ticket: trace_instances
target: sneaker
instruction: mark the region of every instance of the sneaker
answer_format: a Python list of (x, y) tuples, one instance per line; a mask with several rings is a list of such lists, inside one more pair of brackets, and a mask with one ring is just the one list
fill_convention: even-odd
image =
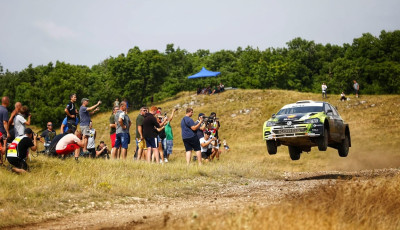
[(166, 157), (164, 161), (166, 163), (168, 163), (168, 159)]
[(78, 164), (79, 162), (79, 161), (78, 157), (75, 157), (75, 160)]

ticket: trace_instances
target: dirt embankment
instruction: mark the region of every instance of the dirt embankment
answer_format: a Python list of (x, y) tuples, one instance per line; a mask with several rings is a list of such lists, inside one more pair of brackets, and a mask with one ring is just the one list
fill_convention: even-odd
[(148, 229), (161, 228), (188, 217), (194, 218), (200, 215), (209, 215), (218, 214), (250, 206), (256, 206), (260, 207), (278, 203), (287, 197), (287, 195), (300, 195), (311, 190), (316, 187), (329, 183), (334, 183), (339, 180), (350, 180), (354, 179), (367, 180), (379, 176), (391, 176), (400, 174), (400, 169), (383, 169), (379, 170), (369, 170), (354, 172), (331, 171), (319, 172), (284, 173), (281, 180), (271, 180), (261, 181), (244, 179), (240, 184), (230, 185), (221, 185), (214, 193), (202, 192), (197, 195), (193, 196), (174, 198), (159, 197), (149, 200), (131, 197), (128, 204), (123, 204), (115, 205), (109, 208), (75, 215), (32, 225), (20, 226), (13, 229), (133, 229)]

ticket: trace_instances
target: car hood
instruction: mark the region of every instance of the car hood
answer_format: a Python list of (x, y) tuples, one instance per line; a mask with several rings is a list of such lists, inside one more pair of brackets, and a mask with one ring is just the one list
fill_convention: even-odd
[(296, 120), (304, 120), (312, 117), (316, 117), (314, 116), (319, 113), (316, 112), (313, 112), (309, 113), (303, 113), (293, 114), (277, 115), (273, 120), (273, 121), (280, 122), (291, 120), (295, 121)]

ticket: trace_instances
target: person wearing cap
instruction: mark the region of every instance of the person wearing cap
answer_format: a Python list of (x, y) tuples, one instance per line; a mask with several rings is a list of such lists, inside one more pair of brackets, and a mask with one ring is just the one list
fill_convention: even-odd
[[(199, 140), (204, 137), (204, 132), (206, 129), (206, 124), (203, 122), (201, 122), (203, 124), (201, 124), (199, 129), (196, 130), (196, 134)], [(199, 122), (200, 124), (200, 117), (204, 118), (205, 113), (204, 115), (204, 113), (200, 113), (199, 112), (198, 119), (195, 124), (197, 125)]]
[(12, 171), (18, 173), (26, 173), (28, 169), (28, 164), (27, 166), (26, 159), (30, 148), (33, 152), (37, 150), (37, 143), (36, 136), (30, 128), (26, 128), (24, 131), (24, 135), (20, 136), (18, 136), (13, 140), (8, 149), (7, 154), (7, 161), (10, 163)]
[(209, 160), (211, 155), (212, 155), (214, 150), (212, 145), (211, 143), (217, 139), (214, 137), (210, 138), (211, 134), (211, 132), (209, 131), (205, 131), (204, 134), (204, 138), (203, 136), (200, 140), (201, 150), (201, 155), (203, 159), (204, 160), (208, 161)]
[(98, 106), (102, 103), (99, 100), (94, 106), (88, 107), (87, 107), (89, 103), (89, 99), (84, 97), (81, 101), (82, 105), (79, 110), (80, 122), (80, 128), (82, 133), (83, 139), (84, 144), (83, 151), (84, 154), (88, 154), (87, 148), (88, 136), (90, 135), (89, 130), (90, 130), (89, 125), (91, 121), (90, 116), (94, 114), (95, 112), (99, 110)]

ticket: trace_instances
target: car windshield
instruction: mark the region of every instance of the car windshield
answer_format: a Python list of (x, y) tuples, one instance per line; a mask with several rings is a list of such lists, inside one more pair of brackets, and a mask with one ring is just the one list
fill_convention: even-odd
[(303, 106), (299, 107), (294, 107), (281, 109), (277, 114), (278, 115), (291, 114), (304, 113), (317, 112), (321, 112), (323, 111), (323, 107), (321, 106)]

